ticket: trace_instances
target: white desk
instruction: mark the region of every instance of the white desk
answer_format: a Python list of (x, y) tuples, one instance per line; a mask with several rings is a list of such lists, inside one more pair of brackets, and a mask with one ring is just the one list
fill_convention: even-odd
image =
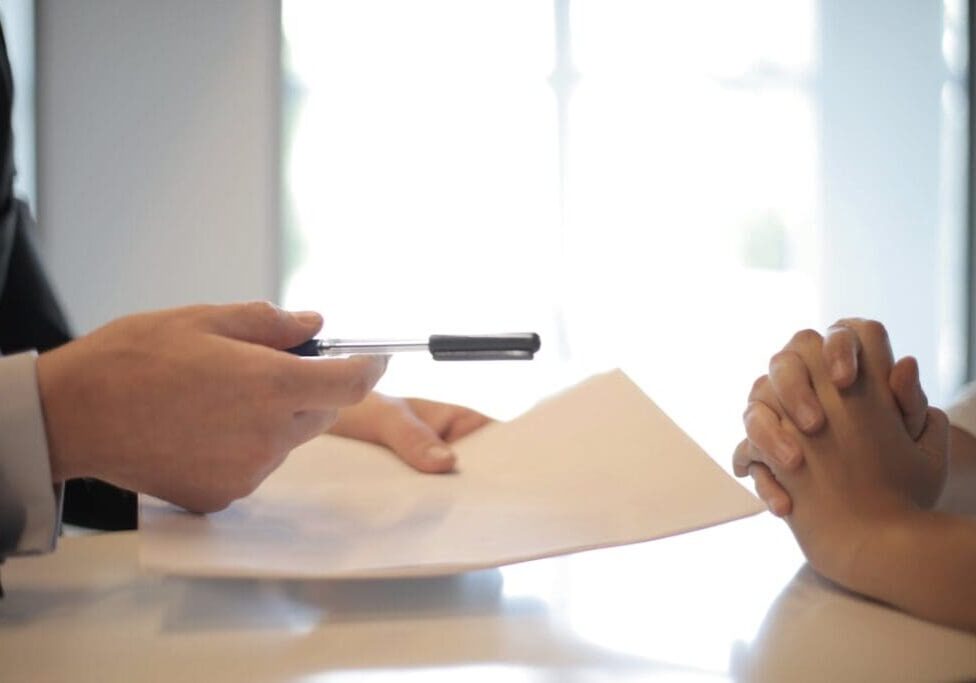
[(798, 681), (976, 680), (976, 638), (907, 617), (837, 590), (806, 570), (790, 536), (780, 521), (764, 515), (707, 530), (632, 547), (604, 550), (447, 578), (356, 582), (275, 582), (176, 579), (142, 574), (136, 563), (137, 537), (135, 532), (66, 538), (57, 553), (43, 558), (11, 560), (2, 569), (7, 596), (0, 604), (0, 681), (291, 681), (326, 682), (395, 680), (442, 681), (708, 681), (741, 680)]

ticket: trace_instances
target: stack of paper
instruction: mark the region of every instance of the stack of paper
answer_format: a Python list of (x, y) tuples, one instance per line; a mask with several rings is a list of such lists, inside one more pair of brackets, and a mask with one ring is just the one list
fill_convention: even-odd
[(142, 497), (140, 515), (140, 558), (145, 567), (169, 573), (215, 576), (317, 577), (329, 578), (414, 576), (459, 572), (600, 547), (639, 542), (708, 526), (760, 512), (763, 504), (730, 477), (619, 370), (590, 379), (546, 401), (511, 422), (493, 424), (453, 444), (460, 460), (456, 474), (426, 476), (409, 469), (383, 448), (335, 437), (321, 437), (295, 450), (252, 496), (208, 517), (189, 514), (153, 498)]

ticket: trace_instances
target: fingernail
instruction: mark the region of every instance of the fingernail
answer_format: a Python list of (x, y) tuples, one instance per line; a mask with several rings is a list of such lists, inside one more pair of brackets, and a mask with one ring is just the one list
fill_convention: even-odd
[(454, 453), (449, 449), (443, 446), (435, 445), (428, 449), (425, 454), (428, 459), (439, 461), (453, 460), (455, 457)]
[(845, 365), (841, 360), (837, 360), (832, 363), (830, 371), (831, 378), (834, 383), (840, 382), (846, 379), (848, 373)]
[(809, 430), (815, 427), (819, 419), (819, 415), (817, 411), (807, 404), (801, 404), (797, 410), (797, 418), (800, 424), (801, 429), (805, 431)]
[(301, 323), (306, 326), (321, 325), (323, 321), (322, 316), (318, 313), (314, 311), (301, 311), (292, 313), (293, 317), (297, 319)]

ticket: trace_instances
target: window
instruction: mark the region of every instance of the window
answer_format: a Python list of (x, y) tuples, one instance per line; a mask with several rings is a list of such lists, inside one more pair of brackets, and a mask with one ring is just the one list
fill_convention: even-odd
[(942, 402), (958, 387), (964, 365), (963, 193), (965, 161), (964, 20), (962, 3), (847, 3), (842, 0), (749, 0), (741, 2), (538, 1), (364, 0), (357, 2), (284, 0), (285, 106), (286, 306), (323, 310), (328, 336), (424, 337), (429, 334), (538, 330), (544, 349), (532, 364), (438, 364), (421, 357), (396, 358), (379, 389), (467, 403), (504, 419), (520, 412), (540, 397), (595, 371), (621, 366), (724, 466), (742, 430), (739, 417), (748, 388), (773, 353), (800, 327), (823, 327), (840, 315), (871, 316), (887, 322), (898, 354), (917, 354), (930, 397)]

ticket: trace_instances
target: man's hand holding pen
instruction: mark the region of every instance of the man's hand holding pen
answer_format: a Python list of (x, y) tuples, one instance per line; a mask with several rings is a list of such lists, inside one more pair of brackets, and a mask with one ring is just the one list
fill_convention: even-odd
[(264, 302), (221, 306), (196, 306), (131, 316), (116, 321), (38, 358), (38, 377), (54, 482), (85, 475), (165, 499), (195, 512), (215, 511), (254, 490), (294, 447), (332, 426), (339, 408), (363, 401), (384, 372), (387, 357), (367, 356), (311, 363), (279, 351), (301, 342), (319, 330), (323, 321), (317, 313), (288, 313)]
[(282, 352), (311, 338), (322, 328), (322, 316), (313, 312), (290, 313), (264, 302), (218, 306), (194, 306), (124, 317), (38, 358), (37, 373), (54, 482), (77, 477), (93, 477), (136, 491), (145, 492), (196, 512), (217, 511), (254, 490), (284, 459), (294, 447), (330, 428), (333, 433), (384, 445), (419, 472), (451, 472), (456, 459), (448, 444), (489, 422), (489, 418), (463, 407), (430, 401), (386, 397), (370, 392), (386, 368), (387, 355), (366, 355), (313, 361)]

